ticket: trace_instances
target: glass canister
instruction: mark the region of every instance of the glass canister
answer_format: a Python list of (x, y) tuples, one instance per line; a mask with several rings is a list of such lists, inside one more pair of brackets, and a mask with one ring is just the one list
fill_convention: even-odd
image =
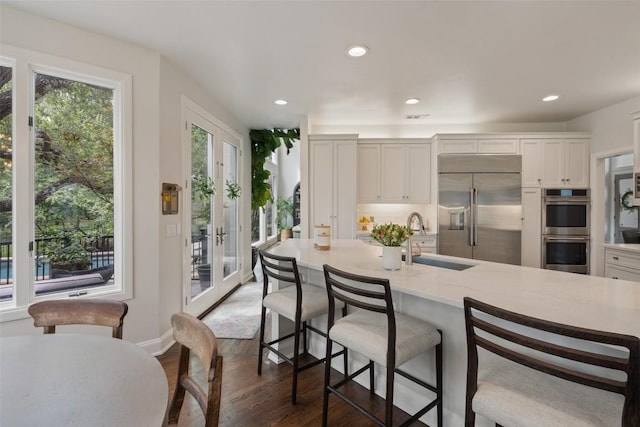
[(331, 230), (329, 225), (322, 224), (314, 226), (314, 247), (319, 250), (326, 251), (330, 249), (330, 242)]

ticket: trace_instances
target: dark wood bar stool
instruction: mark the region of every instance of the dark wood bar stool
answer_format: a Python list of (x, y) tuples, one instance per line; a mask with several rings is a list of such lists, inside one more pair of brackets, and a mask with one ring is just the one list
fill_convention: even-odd
[[(292, 404), (296, 404), (297, 384), (297, 378), (299, 373), (324, 362), (325, 357), (300, 366), (300, 339), (302, 335), (302, 354), (308, 354), (307, 339), (307, 330), (326, 338), (325, 332), (310, 325), (308, 321), (316, 317), (327, 314), (330, 305), (324, 288), (302, 282), (295, 258), (274, 255), (261, 250), (259, 254), (264, 277), (259, 346), (258, 374), (261, 375), (263, 359), (263, 350), (266, 348), (277, 355), (293, 367), (293, 373), (291, 397)], [(266, 308), (294, 322), (294, 332), (267, 342), (265, 340)], [(294, 342), (293, 356), (286, 355), (273, 345), (292, 338)], [(269, 280), (279, 280), (279, 289), (274, 291), (269, 289)], [(347, 366), (346, 352), (342, 350), (329, 356), (333, 357), (344, 354), (345, 370)], [(344, 315), (344, 305), (333, 305), (339, 309), (343, 308)]]
[[(438, 426), (442, 426), (442, 335), (440, 330), (426, 322), (394, 311), (389, 281), (385, 279), (361, 276), (339, 270), (328, 265), (323, 265), (329, 301), (327, 355), (331, 354), (333, 343), (337, 343), (362, 355), (369, 359), (369, 363), (350, 375), (345, 372), (345, 378), (335, 384), (330, 384), (331, 360), (327, 360), (325, 371), (322, 426), (327, 426), (329, 395), (334, 394), (366, 416), (379, 426), (393, 426), (393, 417), (394, 378), (396, 373), (429, 390), (435, 394), (435, 398), (414, 414), (402, 426), (413, 423), (433, 408), (437, 408), (437, 418)], [(369, 371), (370, 393), (374, 394), (374, 362), (386, 368), (385, 419), (382, 420), (343, 393), (339, 389), (362, 373)], [(431, 349), (435, 349), (436, 369), (436, 387), (398, 368), (400, 365)], [(355, 309), (344, 317), (335, 321), (333, 307), (339, 302)]]
[[(464, 308), (467, 336), (468, 360), (465, 426), (475, 426), (476, 413), (486, 417), (502, 426), (538, 427), (543, 426), (611, 426), (640, 427), (640, 341), (638, 337), (581, 328), (525, 316), (469, 298), (464, 298)], [(479, 370), (479, 347), (481, 353)]]

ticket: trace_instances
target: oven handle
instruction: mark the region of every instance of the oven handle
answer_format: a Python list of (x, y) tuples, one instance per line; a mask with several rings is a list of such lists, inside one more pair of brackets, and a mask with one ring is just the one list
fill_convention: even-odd
[(591, 239), (588, 237), (574, 237), (554, 236), (545, 236), (544, 239), (548, 241), (588, 241)]
[(574, 204), (580, 204), (584, 203), (589, 204), (591, 199), (588, 197), (575, 197), (571, 198), (553, 197), (543, 197), (544, 203), (559, 204), (565, 205), (565, 204), (569, 205)]

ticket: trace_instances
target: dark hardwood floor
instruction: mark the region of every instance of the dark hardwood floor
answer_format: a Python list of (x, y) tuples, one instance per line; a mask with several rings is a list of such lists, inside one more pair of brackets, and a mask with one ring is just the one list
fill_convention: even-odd
[[(282, 426), (320, 426), (322, 414), (322, 391), (324, 368), (322, 364), (303, 372), (299, 376), (297, 405), (290, 404), (291, 376), (291, 367), (287, 363), (276, 364), (265, 358), (261, 377), (257, 373), (258, 334), (251, 340), (218, 339), (220, 351), (224, 357), (220, 425), (225, 427)], [(371, 426), (375, 424), (336, 397), (330, 396), (329, 426), (351, 426), (349, 427)], [(191, 427), (204, 426), (204, 418), (195, 400), (187, 394), (178, 425)], [(175, 387), (178, 362), (177, 346), (175, 345), (163, 355), (158, 357), (168, 377), (170, 399)], [(382, 418), (384, 411), (384, 400), (377, 396), (372, 397), (366, 389), (356, 384), (344, 388), (353, 396), (357, 396), (360, 402), (366, 404)], [(396, 408), (394, 424), (398, 424), (409, 417), (403, 412)], [(203, 372), (199, 362), (194, 361), (192, 356), (191, 367), (197, 372)], [(340, 378), (341, 374), (334, 372), (334, 379)], [(341, 359), (336, 359), (333, 363), (341, 363)], [(425, 424), (415, 423), (419, 426)]]

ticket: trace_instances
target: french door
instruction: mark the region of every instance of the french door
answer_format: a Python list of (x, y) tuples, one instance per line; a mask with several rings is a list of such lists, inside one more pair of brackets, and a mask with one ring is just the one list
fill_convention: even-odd
[(185, 312), (198, 316), (223, 296), (236, 284), (240, 283), (239, 234), (239, 196), (242, 190), (239, 184), (239, 139), (215, 124), (209, 119), (189, 108), (184, 108), (185, 122), (184, 135), (186, 160), (185, 189), (182, 205), (184, 214), (185, 232), (183, 299)]

